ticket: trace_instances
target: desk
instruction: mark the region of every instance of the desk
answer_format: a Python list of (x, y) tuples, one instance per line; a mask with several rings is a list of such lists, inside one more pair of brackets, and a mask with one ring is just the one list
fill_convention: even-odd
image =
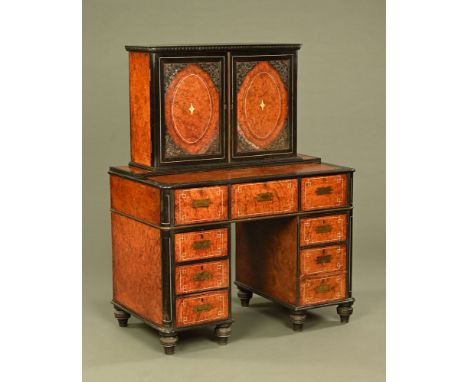
[[(166, 354), (173, 354), (178, 332), (200, 326), (213, 325), (220, 344), (226, 344), (231, 333), (231, 240), (235, 240), (236, 271), (235, 282), (242, 305), (247, 307), (254, 292), (288, 308), (293, 329), (301, 331), (307, 309), (335, 305), (342, 322), (347, 322), (352, 312), (352, 195), (353, 169), (324, 163), (298, 163), (270, 166), (263, 166), (156, 175), (150, 171), (135, 167), (114, 167), (110, 169), (113, 263), (113, 302), (119, 326), (126, 326), (129, 316), (133, 315), (158, 330)], [(235, 224), (235, 238), (231, 237), (231, 223)]]

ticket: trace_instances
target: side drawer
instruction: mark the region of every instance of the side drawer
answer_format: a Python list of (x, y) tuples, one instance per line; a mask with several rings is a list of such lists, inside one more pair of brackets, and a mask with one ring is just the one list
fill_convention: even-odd
[(174, 237), (175, 261), (180, 262), (209, 258), (226, 256), (228, 253), (228, 243), (229, 241), (227, 228), (222, 228), (220, 229), (208, 230), (180, 233), (175, 234)]
[(179, 225), (203, 222), (223, 220), (227, 220), (227, 186), (215, 186), (211, 187), (184, 189), (176, 190), (174, 194), (175, 202), (175, 223)]
[(176, 291), (176, 294), (180, 294), (203, 291), (212, 289), (227, 288), (229, 285), (229, 261), (227, 260), (207, 262), (198, 264), (179, 266), (176, 267), (175, 275), (176, 283), (175, 287)]
[(346, 268), (346, 245), (339, 245), (317, 248), (304, 249), (300, 251), (300, 267), (301, 275), (309, 275), (324, 272), (344, 271)]
[(344, 241), (346, 237), (347, 214), (344, 214), (337, 215), (325, 216), (314, 218), (307, 218), (301, 219), (300, 226), (300, 245), (304, 246), (313, 244), (340, 241)]
[(247, 217), (278, 214), (292, 213), (297, 211), (297, 202), (298, 184), (297, 179), (289, 179), (287, 180), (273, 181), (258, 183), (236, 184), (232, 186), (232, 197), (231, 214), (233, 219)]
[(304, 178), (301, 181), (301, 207), (303, 211), (335, 207), (341, 207), (347, 205), (347, 177), (344, 173), (340, 175)]
[(331, 275), (320, 277), (311, 277), (302, 279), (300, 286), (300, 301), (301, 305), (307, 305), (327, 302), (337, 300), (344, 299), (346, 295), (346, 277), (344, 273), (341, 273), (336, 275)]
[(199, 324), (214, 321), (218, 321), (227, 319), (229, 315), (229, 305), (228, 290), (223, 291), (202, 293), (200, 294), (181, 297), (176, 299), (176, 326), (181, 327)]

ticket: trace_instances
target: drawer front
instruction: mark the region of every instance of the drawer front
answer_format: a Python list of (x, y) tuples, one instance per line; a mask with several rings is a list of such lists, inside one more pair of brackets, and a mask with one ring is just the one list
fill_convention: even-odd
[(226, 228), (219, 229), (181, 233), (175, 234), (174, 238), (175, 246), (175, 261), (180, 262), (209, 258), (226, 256), (228, 253), (228, 229)]
[(226, 291), (204, 293), (185, 297), (176, 298), (176, 326), (181, 327), (199, 324), (214, 321), (224, 320), (228, 318), (229, 312), (228, 308), (229, 302), (227, 289)]
[(274, 181), (258, 183), (238, 184), (232, 186), (232, 199), (231, 212), (232, 218), (239, 218), (275, 214), (293, 213), (297, 211), (297, 179), (290, 179), (288, 180)]
[(318, 248), (304, 249), (300, 251), (301, 261), (300, 265), (301, 275), (308, 275), (323, 272), (329, 272), (342, 271), (346, 269), (346, 245), (340, 245)]
[(177, 266), (175, 271), (176, 283), (176, 294), (182, 294), (213, 289), (226, 288), (229, 286), (229, 260), (222, 260), (191, 265)]
[(343, 241), (346, 239), (346, 229), (347, 217), (344, 213), (340, 215), (325, 216), (316, 218), (306, 218), (301, 220), (300, 231), (300, 245), (303, 246), (320, 243)]
[(185, 224), (223, 220), (227, 220), (227, 186), (217, 186), (211, 187), (175, 190), (175, 223), (179, 225)]
[(347, 205), (347, 177), (344, 173), (340, 175), (320, 177), (303, 178), (301, 181), (301, 207), (303, 211), (335, 207), (341, 207)]
[(346, 278), (344, 273), (322, 277), (308, 278), (301, 280), (301, 305), (306, 305), (320, 303), (337, 300), (344, 299), (346, 294)]

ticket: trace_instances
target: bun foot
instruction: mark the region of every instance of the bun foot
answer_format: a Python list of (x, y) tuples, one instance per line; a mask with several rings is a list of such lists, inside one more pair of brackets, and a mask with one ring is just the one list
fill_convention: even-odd
[(171, 355), (175, 353), (175, 346), (178, 340), (177, 334), (174, 332), (168, 333), (164, 333), (160, 332), (160, 342), (164, 349), (165, 354), (167, 355)]
[(227, 345), (229, 337), (230, 337), (231, 333), (231, 323), (227, 324), (221, 324), (216, 326), (215, 330), (215, 334), (217, 338), (218, 344), (223, 345)]
[(337, 306), (337, 312), (340, 317), (341, 324), (342, 323), (347, 323), (349, 322), (349, 318), (353, 311), (352, 303), (345, 303), (347, 304), (342, 304)]
[(293, 330), (296, 331), (302, 331), (304, 322), (305, 322), (306, 316), (306, 314), (301, 312), (292, 312), (290, 313), (290, 317), (292, 324)]
[(241, 302), (241, 306), (244, 307), (248, 307), (253, 294), (252, 292), (239, 287), (238, 288), (238, 294), (237, 294)]
[(127, 327), (128, 323), (128, 319), (130, 318), (130, 314), (124, 311), (120, 308), (116, 306), (114, 306), (115, 312), (114, 311), (114, 316), (118, 321), (120, 327)]

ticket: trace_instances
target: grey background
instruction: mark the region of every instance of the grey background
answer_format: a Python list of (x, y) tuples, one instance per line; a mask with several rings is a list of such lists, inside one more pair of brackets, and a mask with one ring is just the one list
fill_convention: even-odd
[[(169, 377), (171, 381), (260, 381), (282, 381), (288, 378), (327, 381), (383, 381), (385, 373), (385, 4), (384, 0), (190, 1), (84, 0), (83, 5), (83, 168), (83, 367), (85, 381), (159, 381)], [(340, 325), (334, 307), (311, 310), (302, 333), (295, 333), (289, 328), (287, 311), (259, 297), (254, 297), (251, 308), (241, 309), (237, 298), (233, 298), (233, 333), (229, 346), (221, 347), (211, 340), (212, 329), (202, 329), (182, 334), (174, 357), (164, 356), (155, 332), (134, 319), (126, 330), (119, 328), (113, 318), (111, 276), (111, 242), (110, 238), (108, 169), (109, 165), (126, 165), (129, 159), (128, 61), (123, 46), (129, 44), (200, 43), (299, 42), (304, 44), (299, 53), (298, 116), (299, 152), (323, 157), (324, 161), (355, 167), (354, 294), (357, 300), (349, 325)]]

